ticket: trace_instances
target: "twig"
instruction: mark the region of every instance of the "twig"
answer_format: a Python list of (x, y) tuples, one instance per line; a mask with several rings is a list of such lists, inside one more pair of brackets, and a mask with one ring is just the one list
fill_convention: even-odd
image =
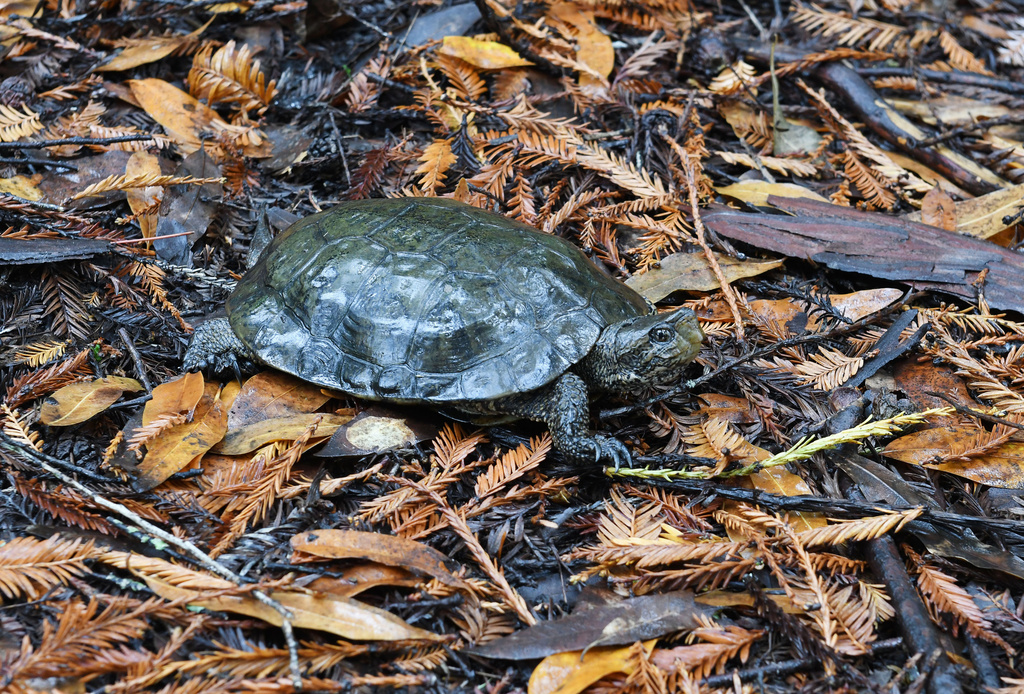
[(436, 491), (417, 481), (399, 477), (388, 477), (389, 480), (412, 489), (431, 500), (436, 506), (454, 532), (465, 542), (467, 547), (474, 556), (481, 568), (497, 586), (506, 599), (507, 603), (522, 621), (531, 626), (537, 623), (537, 619), (529, 610), (522, 596), (508, 583), (507, 579), (484, 549), (462, 516), (451, 508), (444, 498)]
[[(87, 497), (95, 503), (130, 521), (150, 535), (180, 550), (194, 562), (212, 572), (240, 586), (248, 582), (245, 579), (217, 562), (191, 542), (176, 536), (163, 530), (122, 505), (107, 499), (91, 490), (50, 463), (42, 456), (31, 456), (35, 463), (62, 482)], [(289, 660), (293, 686), (297, 690), (302, 690), (302, 681), (298, 658), (298, 645), (293, 632), (292, 623), (294, 616), (286, 607), (262, 591), (253, 591), (252, 595), (263, 604), (273, 609), (282, 616), (282, 629), (289, 651)], [(18, 453), (25, 453), (23, 448), (15, 446)], [(8, 437), (0, 434), (6, 444)]]
[(132, 358), (141, 382), (147, 393), (152, 393), (152, 387), (145, 372), (145, 367), (133, 341), (129, 336), (124, 327), (118, 328), (118, 334)]
[(940, 398), (948, 403), (960, 414), (972, 416), (992, 424), (1002, 425), (1020, 430), (1024, 430), (1024, 425), (1016, 422), (1010, 421), (1004, 418), (982, 412), (959, 404), (953, 399), (947, 395), (938, 392), (930, 391), (925, 391), (925, 394)]
[(720, 288), (732, 314), (736, 327), (736, 340), (741, 343), (745, 341), (745, 333), (742, 318), (735, 294), (717, 261), (705, 238), (705, 229), (699, 211), (696, 180), (696, 174), (693, 164), (692, 156), (686, 155), (682, 162), (684, 168), (694, 226), (697, 236), (697, 240), (703, 251), (706, 259), (720, 284)]
[[(790, 674), (801, 670), (812, 669), (820, 666), (820, 660), (807, 658), (792, 660), (769, 664), (764, 666), (733, 671), (732, 673), (710, 676), (700, 681), (702, 687), (715, 688), (730, 688), (737, 677), (742, 682), (758, 681), (769, 677)], [(873, 643), (870, 647), (871, 655), (899, 648), (903, 646), (903, 639), (898, 637)]]
[(98, 138), (76, 137), (52, 140), (31, 141), (23, 142), (0, 142), (0, 149), (32, 149), (66, 145), (103, 145), (124, 142), (154, 140), (153, 136), (142, 134), (128, 135), (104, 138)]

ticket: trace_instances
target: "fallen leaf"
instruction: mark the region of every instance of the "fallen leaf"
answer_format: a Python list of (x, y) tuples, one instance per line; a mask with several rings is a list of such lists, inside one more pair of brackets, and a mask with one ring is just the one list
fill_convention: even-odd
[[(531, 675), (528, 685), (528, 694), (576, 694), (585, 690), (592, 684), (610, 674), (621, 673), (630, 674), (633, 669), (633, 662), (630, 656), (631, 646), (616, 648), (597, 648), (589, 650), (584, 654), (579, 651), (564, 652), (549, 656), (539, 663)], [(650, 640), (643, 643), (644, 649), (650, 654), (655, 644), (656, 640)]]
[(964, 424), (931, 428), (904, 435), (889, 443), (882, 454), (903, 462), (922, 466), (960, 476), (989, 486), (1012, 489), (1024, 489), (1024, 443), (1009, 441), (990, 451), (972, 454), (965, 460), (940, 461), (951, 456), (956, 452), (978, 451), (985, 442), (991, 439), (991, 433), (977, 427)]
[[(990, 238), (1005, 230), (1007, 226), (1003, 220), (1008, 216), (1012, 217), (1020, 208), (1024, 199), (1024, 183), (1007, 188), (998, 190), (983, 196), (960, 201), (955, 203), (956, 232), (984, 239)], [(922, 221), (923, 211), (907, 214), (907, 219), (914, 221)]]
[(33, 201), (37, 201), (43, 199), (43, 193), (38, 189), (37, 185), (43, 178), (41, 174), (36, 174), (31, 176), (16, 175), (9, 178), (0, 178), (0, 192)]
[(315, 412), (331, 398), (319, 388), (288, 374), (277, 371), (264, 371), (253, 376), (245, 382), (231, 406), (228, 416), (228, 431), (236, 430), (247, 425), (270, 419)]
[[(576, 610), (571, 615), (543, 622), (468, 650), (472, 654), (485, 657), (513, 660), (533, 659), (568, 651), (579, 651), (608, 646), (617, 646), (694, 628), (699, 625), (698, 616), (712, 617), (714, 609), (696, 604), (693, 592), (684, 590), (642, 596)], [(579, 663), (579, 652), (575, 659)]]
[[(642, 274), (632, 276), (626, 281), (627, 285), (654, 303), (677, 291), (710, 291), (719, 288), (718, 280), (709, 266), (703, 253), (689, 253), (679, 252), (662, 258), (659, 265)], [(731, 282), (738, 279), (760, 275), (783, 264), (783, 260), (757, 261), (751, 260), (743, 261), (715, 253), (715, 257), (726, 279)]]
[(351, 421), (337, 430), (326, 444), (314, 454), (320, 457), (338, 457), (370, 454), (382, 451), (413, 447), (417, 443), (432, 440), (440, 429), (435, 420), (414, 414), (410, 411), (398, 411), (378, 406), (374, 406), (360, 413)]
[(215, 19), (211, 19), (191, 33), (184, 35), (160, 36), (152, 36), (139, 39), (131, 39), (132, 43), (126, 46), (108, 62), (92, 69), (96, 72), (127, 70), (162, 59), (184, 45), (191, 39), (196, 38), (202, 34)]
[(445, 555), (426, 545), (404, 538), (380, 533), (333, 529), (325, 529), (302, 533), (291, 538), (291, 545), (294, 551), (320, 557), (365, 559), (388, 565), (401, 567), (437, 579), (446, 585), (464, 589), (467, 584), (453, 575), (458, 566)]
[(151, 398), (144, 407), (141, 425), (146, 426), (158, 418), (166, 416), (192, 412), (198, 404), (204, 393), (205, 383), (201, 373), (196, 372), (185, 374), (172, 380), (156, 386), (151, 393)]
[(790, 183), (777, 183), (760, 180), (743, 180), (726, 186), (714, 187), (717, 193), (755, 206), (768, 207), (768, 197), (773, 195), (784, 198), (805, 198), (817, 200), (821, 202), (828, 202), (828, 199), (801, 185)]
[[(140, 188), (128, 188), (125, 192), (129, 206), (137, 218), (143, 238), (151, 238), (155, 235), (157, 223), (157, 211), (164, 194), (164, 186), (149, 186)], [(125, 174), (129, 176), (160, 176), (162, 173), (158, 157), (146, 151), (140, 151), (132, 154), (126, 166)]]
[(413, 588), (423, 583), (424, 579), (404, 569), (370, 562), (350, 567), (332, 569), (332, 576), (320, 576), (305, 586), (307, 589), (323, 593), (328, 593), (348, 598), (352, 598), (364, 591), (380, 586)]
[(955, 231), (957, 226), (957, 216), (954, 201), (937, 185), (922, 198), (921, 222), (949, 231)]
[(226, 128), (227, 124), (217, 113), (190, 95), (167, 82), (156, 78), (149, 78), (140, 80), (130, 80), (128, 84), (142, 108), (153, 118), (182, 149), (186, 153), (194, 152), (202, 147), (203, 140), (211, 138), (216, 130)]
[[(833, 294), (828, 296), (830, 302), (846, 319), (855, 322), (884, 309), (904, 296), (903, 290), (894, 288), (880, 288), (844, 294)], [(808, 327), (817, 324), (813, 320), (816, 316), (812, 316)]]
[(155, 487), (177, 472), (184, 469), (222, 439), (227, 429), (227, 413), (219, 399), (205, 393), (196, 408), (192, 421), (169, 428), (148, 444), (146, 456), (138, 467), (138, 476), (133, 482), (133, 488), (137, 491), (147, 491)]
[(46, 398), (41, 407), (40, 414), (40, 422), (50, 426), (69, 426), (83, 422), (104, 411), (120, 398), (125, 391), (143, 391), (143, 386), (135, 379), (111, 376), (91, 381), (71, 384), (58, 390)]
[(492, 70), (514, 67), (529, 66), (534, 64), (522, 58), (511, 48), (498, 42), (481, 40), (463, 36), (446, 36), (443, 40), (443, 45), (438, 49), (439, 53), (459, 58), (481, 69)]
[(310, 413), (278, 417), (249, 424), (233, 430), (228, 425), (226, 436), (213, 448), (214, 452), (225, 455), (239, 455), (253, 451), (272, 441), (294, 441), (318, 418), (320, 423), (316, 430), (315, 438), (320, 439), (329, 436), (352, 419), (350, 415), (314, 414)]
[[(389, 612), (336, 595), (274, 591), (269, 596), (288, 609), (293, 615), (292, 623), (294, 627), (321, 630), (346, 639), (390, 641), (413, 640), (439, 641), (445, 638), (409, 625)], [(275, 626), (281, 626), (284, 618), (278, 611), (249, 596), (226, 596), (204, 599), (201, 593), (176, 586), (151, 575), (142, 575), (150, 590), (168, 600), (187, 599), (194, 596), (188, 603), (192, 606), (244, 615), (262, 620)]]

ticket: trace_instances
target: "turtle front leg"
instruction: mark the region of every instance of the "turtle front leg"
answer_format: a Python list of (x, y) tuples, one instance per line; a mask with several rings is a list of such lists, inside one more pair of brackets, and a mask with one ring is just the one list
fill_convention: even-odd
[(630, 466), (632, 461), (631, 454), (623, 443), (612, 437), (591, 434), (589, 428), (589, 398), (586, 384), (582, 378), (574, 373), (568, 372), (558, 378), (554, 383), (536, 391), (495, 401), (490, 407), (494, 412), (508, 414), (545, 423), (551, 432), (554, 447), (577, 463), (596, 463), (603, 460), (612, 463), (617, 470), (623, 465)]
[(237, 337), (233, 331), (227, 318), (216, 318), (208, 321), (197, 327), (183, 359), (183, 368), (190, 372), (209, 369), (217, 373), (231, 369), (241, 381), (241, 365), (250, 366), (255, 362), (255, 357), (250, 351)]

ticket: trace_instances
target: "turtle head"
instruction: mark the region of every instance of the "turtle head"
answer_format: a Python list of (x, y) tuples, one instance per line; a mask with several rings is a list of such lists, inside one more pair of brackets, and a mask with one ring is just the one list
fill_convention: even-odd
[(625, 320), (606, 327), (592, 350), (580, 365), (581, 375), (592, 388), (614, 393), (628, 395), (652, 386), (672, 384), (680, 378), (684, 368), (698, 353), (704, 336), (692, 310), (681, 308), (667, 313), (654, 313)]

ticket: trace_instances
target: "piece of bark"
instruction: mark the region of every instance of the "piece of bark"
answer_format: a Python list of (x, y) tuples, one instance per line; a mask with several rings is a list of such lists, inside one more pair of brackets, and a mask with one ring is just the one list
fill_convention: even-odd
[(974, 285), (982, 271), (988, 270), (981, 288), (988, 303), (996, 309), (1024, 312), (1024, 298), (1019, 290), (1024, 284), (1024, 256), (987, 241), (953, 233), (879, 213), (870, 213), (818, 202), (769, 196), (769, 204), (793, 216), (745, 213), (721, 209), (705, 213), (704, 224), (723, 237), (787, 256), (809, 259), (835, 269), (905, 282), (917, 288), (932, 289), (975, 301), (979, 290)]

